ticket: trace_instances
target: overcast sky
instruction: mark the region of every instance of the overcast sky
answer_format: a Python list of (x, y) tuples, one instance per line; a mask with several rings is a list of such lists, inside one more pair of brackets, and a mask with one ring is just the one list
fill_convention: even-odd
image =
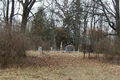
[[(52, 5), (49, 5), (50, 3), (52, 3), (52, 0), (43, 0), (42, 2), (36, 2), (33, 7), (32, 10), (31, 10), (33, 14), (36, 13), (39, 7), (42, 7), (44, 5), (44, 6), (48, 6), (49, 5), (49, 7), (45, 11), (48, 11), (49, 7), (52, 7)], [(18, 12), (22, 14), (22, 5), (19, 4), (19, 3), (17, 3), (15, 4), (15, 15)], [(19, 16), (15, 16), (17, 20), (21, 20), (22, 17), (20, 15)], [(107, 0), (110, 4), (111, 7), (114, 8), (112, 7), (112, 3), (111, 2), (112, 2), (112, 0)], [(61, 1), (63, 1), (63, 0), (58, 0), (58, 2), (62, 4), (62, 2)], [(2, 13), (2, 10), (0, 10), (0, 15), (4, 14)], [(2, 9), (3, 8), (3, 6), (0, 6), (0, 9)], [(70, 3), (72, 0), (68, 0)], [(2, 5), (2, 2), (0, 2), (0, 5)], [(54, 15), (54, 17), (59, 18), (58, 17)], [(91, 0), (86, 0), (86, 2)], [(18, 10), (18, 8), (21, 8)], [(10, 7), (10, 9), (12, 8)], [(61, 22), (60, 24), (62, 24)], [(30, 15), (31, 16), (31, 14)], [(53, 1), (54, 1), (54, 0)], [(54, 4), (54, 3), (53, 3)], [(54, 6), (53, 6), (54, 7)], [(48, 13), (49, 14), (49, 13)]]

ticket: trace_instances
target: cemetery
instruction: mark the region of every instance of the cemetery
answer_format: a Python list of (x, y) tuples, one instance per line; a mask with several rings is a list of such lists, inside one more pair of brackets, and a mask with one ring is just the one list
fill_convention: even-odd
[(0, 58), (0, 80), (120, 80), (120, 0), (0, 0)]
[[(0, 79), (4, 80), (7, 79), (23, 79), (23, 80), (27, 79), (32, 80), (36, 79), (41, 80), (70, 80), (68, 79), (77, 80), (81, 79), (84, 80), (92, 80), (96, 79), (98, 80), (105, 79), (109, 79), (116, 80), (120, 78), (119, 76), (120, 72), (119, 73), (120, 68), (119, 66), (110, 64), (105, 62), (99, 61), (101, 60), (91, 59), (83, 59), (83, 52), (79, 52), (79, 56), (78, 58), (72, 57), (74, 56), (69, 55), (70, 53), (75, 56), (77, 56), (76, 52), (65, 53), (58, 51), (60, 52), (54, 51), (50, 51), (49, 53), (51, 53), (42, 57), (38, 57), (39, 51), (37, 50), (38, 51), (33, 50), (35, 51), (27, 51), (26, 53), (28, 57), (26, 58), (22, 58), (19, 64), (14, 64), (11, 69), (1, 70), (0, 68)], [(43, 51), (47, 54), (48, 52), (49, 51)]]

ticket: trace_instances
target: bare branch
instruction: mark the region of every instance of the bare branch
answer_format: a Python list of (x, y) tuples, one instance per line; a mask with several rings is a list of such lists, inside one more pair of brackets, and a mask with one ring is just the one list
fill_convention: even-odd
[[(109, 17), (108, 17), (107, 12), (110, 14), (115, 18), (116, 16), (108, 10), (101, 0), (99, 0), (100, 1), (100, 3), (99, 2), (95, 2), (99, 4), (102, 6), (102, 10), (104, 12), (104, 14), (111, 28), (116, 31), (116, 29), (114, 23), (110, 21)], [(108, 11), (106, 12), (106, 11)]]
[(36, 1), (37, 0), (32, 0), (34, 1), (30, 0), (33, 2), (30, 2), (29, 10), (30, 9), (31, 9), (34, 4)]
[(24, 5), (23, 0), (17, 0), (23, 5)]

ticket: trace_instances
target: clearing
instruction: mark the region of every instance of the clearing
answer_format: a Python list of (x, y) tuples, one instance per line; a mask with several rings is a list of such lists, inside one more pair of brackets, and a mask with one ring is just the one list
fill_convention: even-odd
[[(48, 57), (48, 55), (44, 57), (40, 58), (36, 56), (38, 56), (38, 51), (27, 51), (27, 58), (22, 58), (19, 64), (14, 64), (10, 67), (12, 68), (2, 69), (0, 69), (0, 80), (120, 80), (120, 66), (118, 65), (112, 64), (105, 62), (102, 61), (97, 59), (83, 59), (83, 53), (79, 52), (79, 54), (80, 54), (78, 58), (75, 58), (71, 56), (66, 53), (58, 52), (48, 52), (46, 53), (50, 53)], [(68, 53), (70, 54), (74, 54), (72, 55), (77, 56), (77, 54), (75, 53)]]

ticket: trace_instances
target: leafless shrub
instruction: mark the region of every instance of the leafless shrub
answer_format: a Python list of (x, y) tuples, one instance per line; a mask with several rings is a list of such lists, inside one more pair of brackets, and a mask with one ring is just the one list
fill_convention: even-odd
[(30, 41), (28, 41), (26, 36), (24, 34), (20, 33), (14, 32), (8, 29), (4, 29), (0, 31), (0, 63), (2, 67), (3, 67), (8, 64), (14, 63), (19, 61), (21, 57), (25, 56), (25, 51), (27, 48), (29, 43), (28, 42)]
[(118, 37), (110, 38), (112, 37), (106, 37), (102, 39), (101, 39), (97, 45), (96, 46), (96, 51), (104, 54), (105, 58), (108, 59), (113, 59), (111, 60), (119, 59), (120, 55), (120, 38)]

